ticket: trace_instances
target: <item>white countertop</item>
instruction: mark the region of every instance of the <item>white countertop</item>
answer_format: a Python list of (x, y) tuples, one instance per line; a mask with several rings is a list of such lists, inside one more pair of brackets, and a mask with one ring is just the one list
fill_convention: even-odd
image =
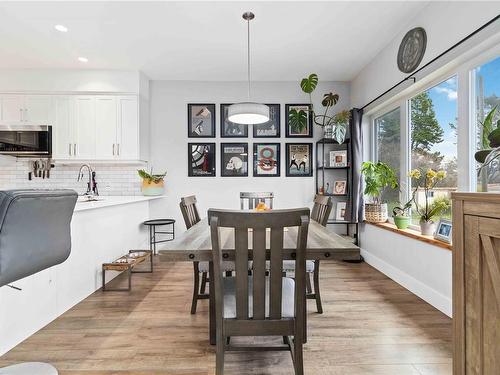
[(75, 207), (74, 212), (96, 209), (113, 206), (140, 202), (161, 199), (165, 196), (99, 196), (97, 201), (83, 202), (80, 196)]

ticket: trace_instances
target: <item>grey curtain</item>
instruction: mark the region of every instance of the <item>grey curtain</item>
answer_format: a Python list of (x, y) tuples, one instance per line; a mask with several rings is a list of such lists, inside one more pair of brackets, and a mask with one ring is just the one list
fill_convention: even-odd
[(351, 130), (352, 154), (352, 172), (353, 176), (352, 197), (352, 214), (351, 218), (352, 222), (358, 222), (363, 220), (363, 194), (362, 177), (360, 170), (363, 157), (363, 144), (362, 123), (363, 109), (353, 108), (351, 111), (351, 122), (350, 126)]

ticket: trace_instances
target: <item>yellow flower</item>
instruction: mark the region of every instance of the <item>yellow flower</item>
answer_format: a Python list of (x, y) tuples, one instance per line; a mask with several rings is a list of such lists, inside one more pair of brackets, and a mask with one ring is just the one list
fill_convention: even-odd
[(421, 173), (419, 169), (415, 169), (410, 171), (409, 176), (416, 179), (420, 179), (421, 175)]
[(437, 176), (436, 177), (440, 180), (444, 179), (446, 176), (446, 171), (442, 170), (441, 170), (437, 172)]
[(430, 180), (434, 179), (437, 175), (437, 172), (432, 169), (428, 169), (426, 175), (429, 180)]

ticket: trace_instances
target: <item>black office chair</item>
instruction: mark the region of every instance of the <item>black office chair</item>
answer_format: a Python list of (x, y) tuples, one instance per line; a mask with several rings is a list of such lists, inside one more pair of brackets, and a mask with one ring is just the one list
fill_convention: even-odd
[[(72, 190), (11, 190), (9, 191), (0, 191), (0, 287), (8, 284), (63, 262), (69, 257), (71, 249), (71, 238), (70, 225), (72, 216), (77, 199), (77, 193)], [(58, 375), (57, 369), (49, 364), (38, 362), (28, 362), (0, 368), (0, 375)]]

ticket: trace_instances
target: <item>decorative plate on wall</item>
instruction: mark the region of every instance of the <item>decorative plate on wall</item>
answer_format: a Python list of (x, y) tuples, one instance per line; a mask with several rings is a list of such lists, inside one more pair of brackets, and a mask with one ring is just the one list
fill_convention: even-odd
[(407, 32), (400, 45), (397, 58), (397, 62), (399, 70), (405, 73), (411, 73), (416, 69), (422, 60), (425, 53), (427, 38), (425, 30), (421, 27), (417, 27)]

